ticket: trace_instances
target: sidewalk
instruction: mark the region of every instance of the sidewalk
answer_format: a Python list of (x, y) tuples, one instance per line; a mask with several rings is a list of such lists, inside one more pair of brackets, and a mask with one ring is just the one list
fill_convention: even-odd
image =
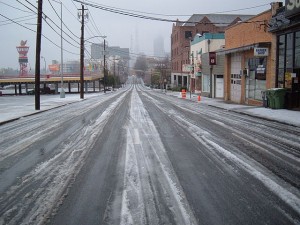
[[(60, 95), (40, 95), (40, 110), (35, 110), (35, 95), (3, 96), (0, 97), (0, 125), (20, 118), (45, 111), (65, 105), (80, 101), (82, 101), (79, 94), (66, 94), (65, 98), (60, 98)], [(85, 99), (98, 96), (103, 95), (103, 91), (102, 93), (85, 93), (84, 98)]]
[[(41, 95), (40, 110), (35, 110), (35, 97), (26, 95), (22, 96), (0, 96), (0, 125), (29, 115), (42, 112), (47, 110), (76, 102), (81, 101), (79, 94), (66, 94), (66, 98), (62, 98), (58, 95)], [(283, 109), (274, 110), (269, 108), (235, 104), (229, 104), (219, 99), (214, 99), (203, 97), (201, 97), (200, 105), (203, 104), (247, 115), (266, 119), (282, 123), (300, 127), (300, 111), (294, 111)], [(187, 93), (186, 101), (191, 101), (198, 102), (197, 95), (192, 94), (190, 99), (190, 95), (191, 94)], [(85, 99), (103, 95), (103, 91), (102, 93), (89, 93), (84, 96)], [(173, 92), (169, 91), (165, 94), (180, 98), (181, 98), (180, 92)]]
[[(201, 96), (201, 100), (200, 100), (199, 104), (203, 104), (235, 112), (251, 116), (265, 119), (295, 126), (300, 127), (300, 111), (295, 111), (283, 109), (276, 109), (276, 110), (268, 108), (261, 107), (255, 106), (244, 105), (228, 103), (221, 99), (214, 99)], [(198, 95), (192, 94), (190, 98), (190, 93), (186, 93), (186, 100), (198, 102)], [(170, 91), (165, 94), (170, 95), (178, 98), (182, 98), (180, 92), (172, 92)]]

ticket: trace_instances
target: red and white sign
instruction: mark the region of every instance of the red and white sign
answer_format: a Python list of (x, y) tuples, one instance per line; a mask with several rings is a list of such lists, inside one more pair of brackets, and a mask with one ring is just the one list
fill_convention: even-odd
[(53, 72), (58, 72), (60, 69), (60, 65), (58, 64), (53, 64), (48, 66), (50, 71)]

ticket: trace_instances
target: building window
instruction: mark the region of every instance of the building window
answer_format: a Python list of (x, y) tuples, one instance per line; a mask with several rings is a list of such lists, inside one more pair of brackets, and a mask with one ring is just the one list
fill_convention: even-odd
[(285, 35), (281, 35), (279, 38), (278, 49), (278, 71), (277, 86), (280, 88), (284, 87), (284, 79), (285, 61), (285, 45), (286, 47)]
[(250, 71), (254, 71), (255, 73), (255, 79), (260, 80), (266, 80), (266, 64), (267, 58), (265, 57), (260, 57), (258, 58), (252, 58), (248, 60), (248, 67)]
[[(286, 69), (292, 69), (293, 67), (293, 37), (294, 33), (289, 33), (288, 35), (287, 33), (286, 48)], [(290, 71), (288, 72), (293, 72), (291, 71)]]
[(300, 31), (298, 31), (297, 33), (296, 31), (295, 38), (295, 63), (294, 61), (295, 65), (295, 68), (300, 68)]
[(265, 90), (266, 84), (266, 64), (267, 58), (265, 57), (262, 57), (258, 58), (250, 58), (248, 61), (249, 75), (247, 78), (247, 98), (255, 99), (257, 100), (261, 100), (262, 98), (261, 91)]
[(210, 91), (209, 82), (210, 84), (210, 79), (209, 75), (204, 75), (203, 73), (203, 77), (202, 90), (204, 92), (209, 92)]
[(185, 37), (186, 39), (191, 38), (192, 38), (192, 31), (185, 31)]
[(178, 86), (182, 86), (182, 76), (178, 76)]

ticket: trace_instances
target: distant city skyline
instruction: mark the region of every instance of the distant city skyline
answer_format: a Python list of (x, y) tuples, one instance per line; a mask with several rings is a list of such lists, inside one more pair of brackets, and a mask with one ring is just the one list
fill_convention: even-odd
[[(166, 52), (170, 52), (170, 37), (172, 30), (173, 21), (177, 19), (184, 21), (188, 19), (191, 15), (199, 13), (213, 13), (220, 12), (227, 13), (232, 12), (242, 14), (257, 14), (270, 9), (270, 2), (266, 0), (254, 0), (250, 2), (230, 0), (225, 2), (218, 0), (211, 0), (210, 4), (196, 0), (190, 0), (179, 2), (175, 2), (171, 0), (146, 2), (134, 0), (119, 1), (113, 2), (109, 0), (102, 0), (101, 3), (110, 7), (122, 8), (125, 12), (137, 11), (142, 15), (155, 18), (155, 20), (149, 19), (144, 19), (113, 13), (87, 5), (83, 6), (89, 11), (89, 20), (85, 25), (85, 39), (105, 35), (107, 40), (108, 46), (119, 46), (122, 48), (127, 48), (134, 49), (134, 54), (143, 53), (150, 56), (154, 56), (153, 42), (158, 35), (162, 36), (164, 40), (164, 47)], [(0, 25), (1, 34), (0, 57), (0, 68), (8, 68), (19, 69), (17, 48), (21, 40), (27, 40), (27, 44), (30, 48), (28, 54), (28, 66), (34, 68), (35, 63), (36, 27), (36, 0), (30, 0), (26, 1), (14, 1), (0, 2), (1, 6)], [(59, 13), (61, 9), (60, 4), (50, 1), (53, 6), (47, 1), (43, 1), (43, 12), (47, 17), (43, 20), (41, 54), (44, 58), (47, 65), (51, 64), (52, 60), (60, 60), (60, 22)], [(62, 5), (63, 17), (63, 35), (64, 61), (80, 60), (80, 31), (81, 25), (77, 15), (80, 4), (71, 0), (64, 0)], [(103, 38), (93, 38), (91, 42), (102, 42)], [(89, 44), (85, 42), (85, 48), (90, 50)], [(136, 58), (135, 54), (130, 56)], [(163, 20), (170, 20), (170, 23)]]

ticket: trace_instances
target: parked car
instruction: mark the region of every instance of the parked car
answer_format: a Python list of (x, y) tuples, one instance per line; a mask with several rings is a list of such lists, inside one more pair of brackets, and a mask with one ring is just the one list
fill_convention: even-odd
[(34, 95), (35, 94), (35, 90), (33, 89), (28, 91), (27, 90), (27, 95)]

